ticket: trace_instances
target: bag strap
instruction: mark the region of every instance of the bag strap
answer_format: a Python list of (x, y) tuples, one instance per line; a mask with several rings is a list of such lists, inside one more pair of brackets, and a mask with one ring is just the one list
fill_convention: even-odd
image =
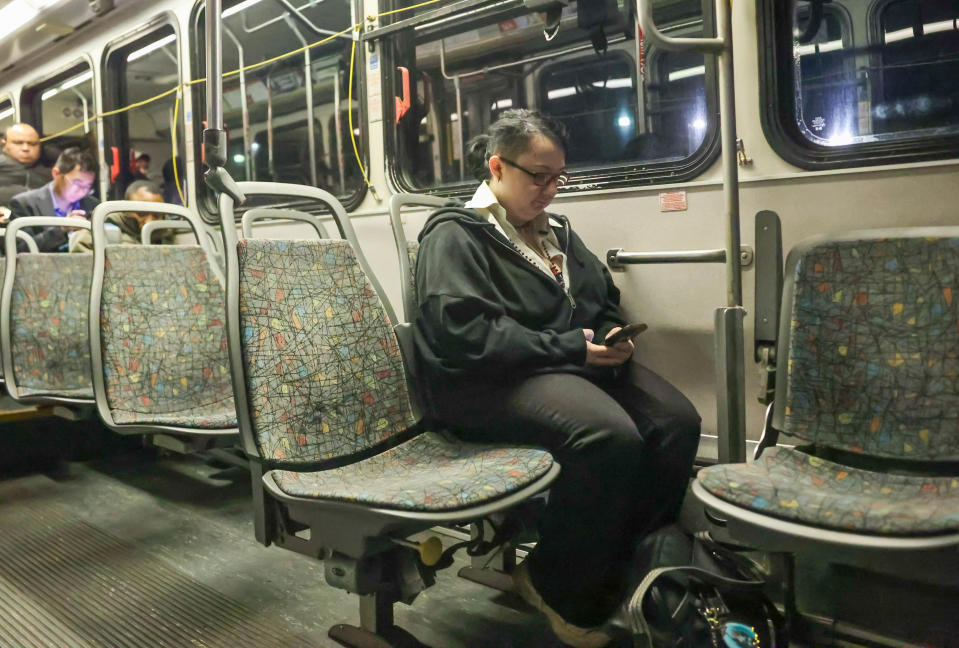
[(651, 588), (661, 577), (685, 575), (694, 577), (702, 582), (716, 587), (731, 588), (749, 591), (762, 591), (765, 584), (763, 580), (743, 580), (726, 577), (695, 566), (680, 566), (676, 567), (663, 567), (650, 570), (640, 583), (630, 600), (628, 607), (628, 615), (632, 632), (636, 635), (642, 634), (646, 638), (649, 648), (654, 648), (648, 622), (643, 611), (643, 604)]

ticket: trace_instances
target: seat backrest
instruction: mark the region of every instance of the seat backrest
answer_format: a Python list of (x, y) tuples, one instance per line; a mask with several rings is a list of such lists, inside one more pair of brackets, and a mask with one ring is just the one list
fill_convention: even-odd
[(311, 187), (273, 183), (238, 182), (245, 195), (268, 195), (312, 199), (328, 204), (343, 239), (299, 240), (245, 239), (237, 242), (232, 197), (221, 193), (220, 208), (227, 261), (227, 320), (240, 430), (245, 442), (267, 461), (291, 467), (310, 466), (353, 455), (389, 441), (391, 437), (409, 430), (415, 424), (400, 350), (392, 328), (392, 311), (363, 257), (345, 210), (331, 194)]
[[(38, 249), (35, 241), (30, 235), (20, 229), (16, 234), (16, 238), (22, 240), (26, 243), (29, 252), (37, 253)], [(0, 286), (2, 286), (3, 281), (6, 271), (6, 262), (0, 262)], [(3, 380), (3, 364), (1, 359), (0, 362), (0, 380)], [(4, 237), (6, 233), (5, 228), (0, 228), (0, 238)]]
[[(234, 409), (228, 361), (225, 320), (225, 296), (222, 283), (209, 259), (209, 247), (199, 244), (206, 238), (200, 219), (183, 207), (156, 203), (144, 203), (132, 208), (127, 201), (114, 201), (100, 204), (93, 215), (94, 251), (93, 289), (88, 307), (93, 318), (98, 318), (97, 330), (91, 330), (95, 392), (100, 415), (107, 424), (151, 424), (161, 415), (181, 415), (187, 421), (193, 412), (207, 411), (218, 405), (228, 410)], [(141, 245), (109, 244), (97, 236), (109, 213), (131, 211), (180, 216), (183, 220), (174, 222), (192, 225), (197, 243), (193, 245)]]
[(91, 392), (91, 380), (88, 311), (87, 304), (91, 282), (92, 270), (90, 256), (56, 253), (16, 252), (16, 239), (21, 227), (66, 227), (88, 228), (89, 222), (78, 218), (32, 217), (17, 219), (8, 226), (5, 244), (7, 257), (4, 278), (2, 318), (4, 375), (10, 394), (16, 398), (39, 395), (87, 400)]
[(427, 207), (435, 209), (449, 205), (459, 205), (457, 201), (447, 198), (428, 195), (403, 193), (391, 195), (389, 207), (390, 220), (396, 246), (404, 310), (404, 321), (412, 321), (417, 307), (415, 284), (415, 266), (419, 245), (418, 241), (411, 241), (407, 239), (402, 219), (402, 210), (406, 207)]
[(308, 223), (313, 228), (321, 239), (330, 238), (328, 233), (318, 216), (292, 209), (267, 207), (250, 208), (242, 215), (242, 229), (244, 238), (254, 238), (253, 225), (256, 221), (275, 220), (288, 220)]
[(773, 425), (784, 432), (819, 445), (886, 458), (943, 461), (959, 459), (959, 293), (959, 234), (959, 228), (915, 228), (856, 232), (800, 243), (788, 257), (777, 359), (777, 389)]

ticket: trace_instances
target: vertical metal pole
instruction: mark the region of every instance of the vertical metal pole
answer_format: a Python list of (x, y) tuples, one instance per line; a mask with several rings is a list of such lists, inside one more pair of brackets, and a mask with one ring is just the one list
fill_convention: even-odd
[(308, 147), (310, 166), (310, 177), (312, 186), (317, 186), (314, 107), (313, 87), (312, 82), (310, 49), (306, 47), (308, 43), (299, 30), (289, 15), (285, 15), (284, 20), (300, 42), (301, 46), (305, 47), (304, 52), (304, 77), (306, 100)]
[(207, 166), (212, 170), (224, 166), (226, 159), (226, 134), (223, 127), (222, 84), (221, 62), (222, 58), (222, 29), (221, 0), (205, 0), (206, 20), (206, 70), (207, 74), (206, 91), (207, 113), (207, 127), (204, 131), (203, 138)]
[(237, 50), (238, 56), (239, 82), (243, 143), (245, 162), (246, 179), (255, 180), (253, 158), (253, 152), (251, 146), (251, 136), (249, 120), (248, 103), (246, 91), (244, 48), (239, 40), (227, 26), (222, 25), (223, 32), (230, 38)]
[(462, 108), (462, 97), (460, 75), (451, 76), (447, 74), (445, 64), (445, 43), (441, 38), (440, 45), (440, 64), (442, 76), (448, 80), (453, 80), (454, 84), (457, 120), (457, 131), (459, 142), (459, 172), (461, 180), (465, 179), (465, 157), (464, 153), (465, 149), (464, 134), (464, 118)]
[(721, 463), (745, 461), (746, 424), (744, 360), (745, 356), (743, 324), (745, 312), (742, 306), (742, 290), (740, 256), (740, 223), (737, 158), (736, 153), (736, 124), (731, 3), (727, 0), (716, 0), (717, 34), (724, 44), (719, 56), (720, 111), (724, 197), (726, 228), (726, 286), (727, 308), (717, 310), (715, 324), (717, 373), (718, 444), (718, 458)]
[(341, 73), (337, 65), (334, 75), (334, 120), (336, 157), (339, 175), (340, 194), (345, 194), (345, 162), (342, 141), (342, 119), (340, 106), (341, 100)]
[(717, 33), (724, 43), (724, 47), (719, 54), (719, 72), (720, 110), (724, 198), (726, 222), (726, 265), (727, 305), (731, 307), (742, 306), (742, 292), (740, 256), (740, 223), (738, 181), (738, 170), (736, 154), (736, 130), (731, 3), (727, 0), (716, 0)]
[(271, 83), (273, 70), (271, 69), (266, 78), (267, 94), (267, 135), (268, 173), (271, 181), (276, 182), (276, 177), (274, 163), (274, 145), (273, 122), (273, 102), (272, 85)]

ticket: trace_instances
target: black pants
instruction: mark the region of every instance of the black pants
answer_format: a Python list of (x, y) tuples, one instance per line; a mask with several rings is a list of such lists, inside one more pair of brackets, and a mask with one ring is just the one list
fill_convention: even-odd
[(482, 390), (451, 401), (437, 403), (440, 417), (468, 441), (524, 443), (548, 449), (563, 469), (551, 488), (546, 513), (540, 525), (540, 540), (528, 559), (530, 578), (546, 603), (570, 622), (584, 626), (599, 625), (611, 614), (624, 585), (626, 567), (638, 538), (678, 516), (696, 454), (700, 431), (700, 418), (691, 403), (664, 379), (642, 367), (632, 381), (595, 382), (574, 374), (547, 374), (534, 376), (492, 391)]

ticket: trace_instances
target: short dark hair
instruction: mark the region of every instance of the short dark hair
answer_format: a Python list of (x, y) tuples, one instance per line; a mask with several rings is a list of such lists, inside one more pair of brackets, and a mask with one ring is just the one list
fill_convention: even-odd
[(162, 191), (158, 185), (155, 182), (147, 180), (138, 180), (131, 183), (125, 190), (124, 197), (126, 200), (130, 200), (132, 196), (140, 190), (144, 190), (149, 193), (162, 196)]
[(151, 160), (151, 156), (147, 153), (142, 153), (136, 157), (136, 161), (143, 160), (150, 162)]
[(503, 112), (497, 121), (490, 125), (486, 133), (473, 138), (467, 145), (467, 164), (479, 181), (489, 179), (489, 172), (487, 161), (491, 155), (497, 154), (514, 158), (527, 150), (530, 140), (536, 135), (545, 136), (566, 151), (568, 143), (568, 131), (563, 123), (536, 110), (524, 109), (511, 109)]
[(63, 151), (57, 159), (55, 167), (60, 173), (64, 174), (69, 173), (79, 166), (81, 171), (86, 172), (96, 173), (98, 169), (97, 161), (89, 151), (75, 147), (71, 147)]

